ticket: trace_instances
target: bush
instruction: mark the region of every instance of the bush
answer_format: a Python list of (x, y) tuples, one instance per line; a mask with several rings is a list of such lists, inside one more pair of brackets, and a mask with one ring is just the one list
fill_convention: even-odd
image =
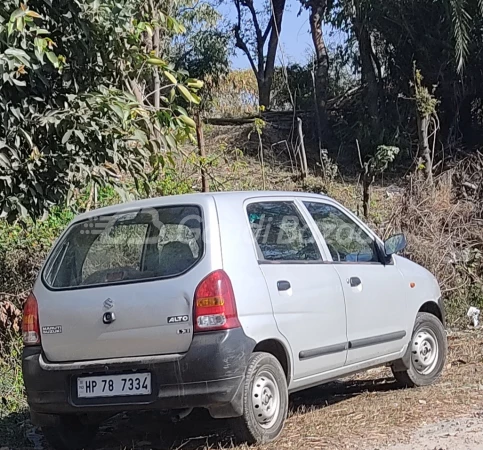
[(475, 306), (483, 309), (483, 227), (481, 227), (483, 204), (481, 200), (466, 198), (458, 198), (454, 184), (457, 172), (450, 170), (437, 179), (434, 188), (422, 182), (415, 182), (408, 188), (393, 212), (392, 227), (406, 233), (409, 242), (407, 256), (433, 273), (439, 281), (446, 304), (448, 324), (453, 327), (464, 327), (467, 323), (466, 312), (470, 306)]

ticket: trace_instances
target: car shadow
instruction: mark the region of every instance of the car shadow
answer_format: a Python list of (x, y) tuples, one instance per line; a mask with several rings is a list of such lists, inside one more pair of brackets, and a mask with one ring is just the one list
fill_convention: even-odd
[[(204, 448), (218, 448), (229, 447), (236, 442), (230, 428), (229, 420), (213, 420), (207, 411), (202, 409), (193, 411), (188, 417), (176, 424), (164, 422), (157, 414), (152, 412), (124, 414), (115, 417), (102, 426), (93, 448), (109, 450), (124, 448), (142, 449), (147, 448), (165, 450), (183, 448), (183, 450), (200, 450)], [(290, 396), (289, 415), (298, 414), (327, 407), (368, 392), (386, 392), (402, 388), (393, 378), (380, 378), (371, 380), (346, 380), (338, 381), (295, 393)]]
[[(105, 450), (134, 449), (144, 449), (169, 450), (182, 448), (184, 450), (200, 450), (206, 448), (218, 448), (231, 447), (235, 440), (230, 428), (230, 420), (214, 420), (205, 409), (196, 409), (188, 416), (177, 423), (170, 422), (160, 413), (151, 411), (123, 413), (109, 419), (102, 424), (92, 448)], [(402, 388), (393, 378), (379, 378), (370, 380), (348, 379), (337, 381), (295, 393), (290, 396), (289, 416), (328, 407), (368, 392), (386, 392)], [(2, 444), (13, 450), (28, 449), (45, 450), (49, 448), (42, 436), (41, 431), (30, 424), (27, 413), (14, 413), (0, 417), (0, 435), (2, 435)]]

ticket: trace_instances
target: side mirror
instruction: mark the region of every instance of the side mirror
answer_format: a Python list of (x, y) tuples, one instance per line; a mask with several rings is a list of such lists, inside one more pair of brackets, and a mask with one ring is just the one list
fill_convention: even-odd
[(404, 250), (407, 246), (407, 242), (404, 234), (396, 234), (387, 239), (384, 243), (384, 249), (386, 256), (390, 256), (394, 254), (398, 253)]

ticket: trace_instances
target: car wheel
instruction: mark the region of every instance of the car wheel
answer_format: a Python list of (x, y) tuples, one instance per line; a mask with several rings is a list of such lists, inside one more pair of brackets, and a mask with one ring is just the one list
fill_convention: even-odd
[(98, 424), (92, 424), (85, 421), (81, 417), (74, 415), (67, 415), (59, 417), (59, 422), (56, 426), (42, 427), (42, 431), (47, 441), (52, 448), (56, 450), (80, 450), (88, 447), (95, 437), (98, 430)]
[(430, 385), (436, 381), (441, 374), (445, 364), (447, 353), (447, 339), (445, 330), (440, 320), (432, 314), (426, 313), (418, 313), (409, 349), (409, 369), (397, 372), (393, 367), (393, 374), (398, 382), (408, 387), (414, 387)]
[(269, 353), (254, 353), (250, 358), (246, 374), (243, 399), (243, 415), (232, 420), (232, 426), (236, 436), (240, 441), (250, 444), (263, 444), (275, 440), (280, 434), (283, 428), (288, 409), (288, 393), (286, 376), (278, 360)]

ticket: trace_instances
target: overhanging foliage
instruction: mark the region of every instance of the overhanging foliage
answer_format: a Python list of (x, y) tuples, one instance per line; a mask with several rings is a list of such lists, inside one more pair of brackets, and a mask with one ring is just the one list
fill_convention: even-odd
[[(78, 187), (91, 180), (100, 183), (115, 183), (121, 191), (123, 180), (117, 169), (131, 174), (138, 189), (149, 189), (149, 177), (156, 176), (178, 142), (191, 137), (194, 123), (179, 104), (181, 100), (196, 103), (200, 100), (194, 93), (202, 86), (197, 80), (187, 79), (186, 74), (177, 72), (166, 62), (153, 56), (144, 45), (145, 39), (158, 27), (174, 32), (183, 28), (175, 20), (160, 11), (156, 23), (147, 19), (139, 0), (110, 1), (62, 0), (54, 2), (34, 0), (25, 5), (13, 0), (7, 0), (0, 8), (0, 150), (0, 216), (12, 220), (21, 217), (42, 215), (54, 204), (60, 204)], [(155, 109), (148, 103), (153, 71), (162, 72), (164, 82), (159, 89), (161, 93), (161, 106)]]

